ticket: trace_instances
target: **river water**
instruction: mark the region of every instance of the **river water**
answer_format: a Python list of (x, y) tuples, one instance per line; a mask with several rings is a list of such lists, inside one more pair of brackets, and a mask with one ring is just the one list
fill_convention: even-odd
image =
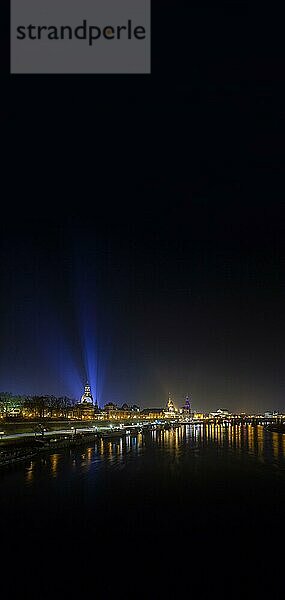
[[(33, 578), (40, 575), (43, 586), (40, 596), (51, 593), (55, 573), (60, 574), (61, 586), (70, 591), (80, 580), (82, 586), (94, 584), (97, 597), (111, 597), (111, 585), (115, 586), (117, 598), (123, 580), (124, 597), (133, 597), (144, 581), (147, 598), (157, 597), (156, 589), (173, 596), (182, 582), (204, 588), (199, 595), (207, 597), (206, 587), (229, 579), (234, 584), (231, 593), (220, 588), (220, 596), (231, 597), (244, 579), (250, 575), (257, 593), (257, 584), (263, 592), (267, 584), (269, 597), (279, 598), (283, 585), (282, 567), (285, 524), (285, 435), (267, 432), (262, 426), (204, 426), (182, 425), (170, 431), (156, 430), (112, 441), (104, 440), (70, 450), (64, 450), (40, 456), (26, 464), (1, 471), (1, 533), (5, 550), (23, 569), (26, 584), (26, 574)], [(151, 576), (156, 584), (146, 584)]]

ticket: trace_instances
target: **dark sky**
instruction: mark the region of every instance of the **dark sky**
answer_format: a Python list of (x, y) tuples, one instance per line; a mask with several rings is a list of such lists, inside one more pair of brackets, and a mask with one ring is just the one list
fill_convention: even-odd
[(183, 4), (175, 10), (167, 3), (153, 3), (152, 76), (15, 76), (10, 79), (10, 142), (14, 165), (8, 176), (9, 195), (1, 223), (1, 344), (0, 389), (16, 392), (39, 392), (78, 395), (85, 380), (86, 363), (96, 359), (96, 369), (92, 367), (99, 402), (135, 402), (143, 406), (162, 406), (169, 391), (179, 406), (187, 393), (191, 395), (194, 409), (213, 410), (225, 406), (232, 410), (284, 409), (285, 378), (284, 361), (285, 208), (284, 193), (283, 59), (276, 15), (250, 13), (244, 2), (224, 2), (187, 11)]

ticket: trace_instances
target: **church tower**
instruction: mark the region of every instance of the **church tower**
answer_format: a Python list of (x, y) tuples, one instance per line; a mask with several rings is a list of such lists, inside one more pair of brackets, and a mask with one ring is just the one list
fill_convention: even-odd
[(185, 399), (185, 403), (183, 409), (184, 407), (185, 412), (188, 412), (186, 413), (191, 414), (191, 404), (188, 394)]
[(81, 404), (84, 404), (89, 403), (93, 404), (93, 398), (91, 392), (91, 388), (88, 382), (87, 382), (84, 389), (84, 392), (81, 398)]
[(175, 408), (172, 400), (170, 394), (169, 394), (167, 406), (167, 412), (170, 413), (175, 413)]
[(191, 398), (187, 395), (185, 399), (185, 402), (182, 408), (182, 413), (187, 420), (192, 419), (192, 413)]

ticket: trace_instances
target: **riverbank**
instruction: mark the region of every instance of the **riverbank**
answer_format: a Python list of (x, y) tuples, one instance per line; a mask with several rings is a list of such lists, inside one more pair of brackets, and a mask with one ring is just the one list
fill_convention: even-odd
[(7, 467), (26, 462), (45, 452), (49, 453), (55, 450), (59, 450), (65, 448), (73, 448), (94, 441), (97, 437), (97, 433), (78, 433), (71, 436), (58, 435), (53, 438), (42, 439), (38, 438), (32, 439), (26, 439), (7, 441), (1, 441), (0, 450), (0, 467)]
[(48, 433), (63, 429), (66, 430), (76, 429), (78, 431), (85, 428), (98, 426), (107, 426), (110, 421), (100, 421), (100, 423), (94, 420), (88, 421), (82, 421), (67, 419), (56, 419), (58, 420), (50, 419), (24, 420), (18, 420), (14, 419), (9, 421), (2, 420), (0, 428), (3, 432), (5, 436), (11, 435), (26, 434), (38, 432), (38, 434), (41, 427)]
[(145, 433), (154, 428), (169, 429), (170, 425), (168, 423), (159, 425), (145, 424), (144, 426), (114, 427), (102, 427), (91, 430), (89, 428), (85, 429), (76, 426), (73, 431), (69, 430), (48, 431), (45, 429), (40, 433), (24, 432), (0, 438), (0, 468), (9, 466), (30, 460), (35, 457), (44, 452), (51, 452), (66, 448), (71, 448), (99, 440), (112, 441), (125, 437), (127, 435), (133, 436), (143, 432), (143, 429)]

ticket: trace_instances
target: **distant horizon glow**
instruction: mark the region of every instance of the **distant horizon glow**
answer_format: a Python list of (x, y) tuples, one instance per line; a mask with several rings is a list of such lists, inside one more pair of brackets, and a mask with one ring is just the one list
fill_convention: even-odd
[[(197, 200), (188, 206), (189, 218), (175, 223), (175, 213), (170, 221), (151, 221), (151, 226), (140, 220), (129, 227), (128, 223), (88, 219), (61, 222), (29, 221), (24, 226), (14, 221), (2, 228), (1, 251), (2, 302), (0, 381), (0, 390), (18, 394), (50, 394), (80, 400), (88, 379), (93, 397), (101, 407), (111, 401), (119, 406), (136, 404), (143, 408), (166, 406), (169, 391), (175, 404), (182, 406), (186, 395), (191, 395), (193, 410), (208, 412), (226, 407), (230, 412), (247, 412), (262, 413), (268, 410), (284, 410), (285, 397), (284, 356), (284, 297), (283, 274), (284, 238), (278, 217), (269, 230), (271, 208), (258, 213), (253, 206), (236, 207), (234, 220), (226, 202), (213, 204), (206, 200), (200, 204)], [(173, 190), (165, 190), (166, 197), (172, 198)]]

